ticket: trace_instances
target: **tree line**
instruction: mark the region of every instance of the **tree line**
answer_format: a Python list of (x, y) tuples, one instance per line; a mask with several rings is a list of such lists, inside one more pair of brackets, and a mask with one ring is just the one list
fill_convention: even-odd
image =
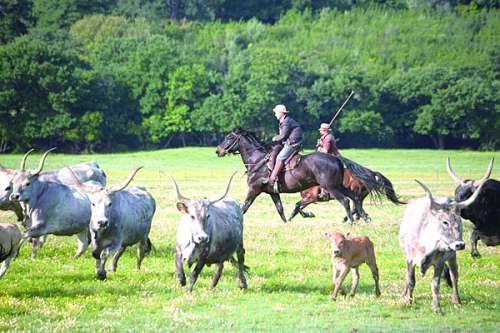
[(324, 1), (304, 0), (272, 1), (270, 5), (255, 1), (194, 0), (113, 0), (6, 0), (0, 6), (0, 152), (54, 146), (66, 151), (113, 151), (191, 145), (214, 145), (226, 133), (237, 127), (253, 130), (265, 138), (270, 138), (278, 128), (271, 109), (276, 104), (285, 104), (306, 131), (306, 145), (314, 145), (320, 122), (328, 122), (352, 89), (356, 93), (333, 128), (341, 147), (419, 147), (500, 149), (500, 143), (500, 19), (497, 1), (414, 1), (406, 0)]

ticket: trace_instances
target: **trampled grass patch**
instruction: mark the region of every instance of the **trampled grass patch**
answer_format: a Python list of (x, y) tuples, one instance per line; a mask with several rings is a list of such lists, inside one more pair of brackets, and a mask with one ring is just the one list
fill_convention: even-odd
[[(135, 271), (135, 249), (129, 249), (121, 259), (116, 273), (110, 273), (104, 282), (95, 280), (94, 262), (88, 250), (81, 259), (73, 259), (77, 241), (71, 237), (50, 237), (36, 260), (29, 259), (30, 249), (26, 246), (0, 283), (0, 330), (48, 332), (65, 331), (158, 331), (197, 332), (202, 331), (339, 332), (494, 332), (500, 325), (500, 248), (486, 247), (480, 242), (481, 259), (472, 260), (469, 253), (470, 223), (466, 221), (464, 238), (468, 248), (458, 253), (462, 306), (456, 309), (450, 302), (451, 289), (443, 284), (441, 288), (443, 315), (433, 315), (431, 310), (430, 273), (423, 278), (418, 275), (414, 303), (411, 307), (401, 306), (400, 299), (405, 279), (405, 263), (397, 238), (405, 206), (396, 206), (386, 201), (378, 205), (367, 200), (364, 206), (374, 221), (370, 224), (359, 223), (352, 226), (341, 223), (345, 212), (337, 202), (310, 205), (307, 209), (315, 212), (316, 218), (310, 219), (296, 218), (292, 223), (282, 224), (269, 196), (263, 195), (258, 198), (245, 216), (245, 234), (246, 262), (250, 269), (247, 277), (249, 288), (244, 291), (238, 289), (236, 268), (227, 262), (218, 287), (214, 290), (209, 288), (213, 267), (205, 267), (191, 294), (176, 284), (174, 258), (176, 226), (179, 219), (169, 175), (175, 177), (184, 195), (196, 197), (215, 197), (222, 192), (232, 171), (240, 170), (228, 194), (243, 203), (246, 191), (246, 180), (239, 156), (216, 158), (213, 148), (187, 148), (147, 152), (101, 155), (71, 155), (55, 154), (47, 159), (46, 169), (52, 169), (93, 159), (107, 172), (109, 185), (119, 183), (136, 166), (145, 165), (132, 184), (146, 186), (158, 202), (151, 237), (156, 250), (144, 260), (141, 272)], [(412, 179), (423, 180), (436, 195), (452, 195), (454, 186), (445, 169), (445, 158), (450, 155), (455, 171), (464, 178), (478, 178), (483, 175), (490, 158), (499, 154), (459, 151), (405, 150), (344, 150), (346, 156), (386, 175), (393, 183), (397, 193), (407, 200), (423, 196), (423, 191)], [(361, 266), (359, 290), (354, 298), (341, 296), (335, 303), (330, 300), (332, 290), (329, 242), (321, 236), (323, 232), (333, 230), (368, 235), (374, 243), (380, 272), (382, 296), (375, 298), (373, 281), (367, 266)], [(7, 167), (17, 168), (20, 155), (1, 156), (0, 163)], [(288, 215), (298, 198), (298, 194), (288, 194), (281, 197)], [(13, 213), (0, 212), (0, 222), (14, 222)], [(500, 168), (495, 166), (492, 177), (500, 179)], [(350, 274), (344, 283), (344, 290), (349, 290), (351, 278)], [(35, 168), (38, 156), (30, 159), (30, 167)]]

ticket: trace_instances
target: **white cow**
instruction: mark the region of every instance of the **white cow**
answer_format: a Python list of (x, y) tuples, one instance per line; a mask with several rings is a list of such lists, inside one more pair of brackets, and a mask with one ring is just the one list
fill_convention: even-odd
[(407, 272), (406, 287), (402, 297), (404, 303), (411, 304), (412, 300), (412, 293), (415, 286), (415, 267), (419, 266), (423, 276), (430, 266), (434, 266), (434, 277), (432, 283), (432, 310), (437, 313), (441, 311), (439, 301), (439, 290), (440, 280), (446, 262), (448, 262), (451, 274), (447, 278), (452, 287), (452, 303), (461, 304), (458, 292), (458, 266), (456, 258), (456, 251), (465, 249), (465, 244), (462, 238), (462, 222), (460, 216), (460, 210), (469, 205), (476, 199), (480, 189), (473, 194), (470, 198), (462, 202), (456, 202), (446, 197), (434, 197), (429, 189), (423, 184), (417, 181), (426, 193), (426, 197), (411, 201), (406, 208), (403, 221), (400, 227), (399, 240), (401, 248), (405, 253), (407, 265)]

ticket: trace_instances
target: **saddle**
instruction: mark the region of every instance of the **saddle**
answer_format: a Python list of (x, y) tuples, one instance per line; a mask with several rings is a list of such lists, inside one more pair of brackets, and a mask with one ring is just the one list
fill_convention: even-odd
[[(284, 164), (285, 164), (283, 168), (280, 172), (280, 174), (286, 171), (289, 171), (295, 169), (300, 163), (302, 156), (298, 152), (294, 152), (291, 156), (286, 159)], [(266, 156), (268, 170), (272, 171), (274, 167), (276, 160), (276, 158), (277, 154), (273, 154), (273, 151)]]

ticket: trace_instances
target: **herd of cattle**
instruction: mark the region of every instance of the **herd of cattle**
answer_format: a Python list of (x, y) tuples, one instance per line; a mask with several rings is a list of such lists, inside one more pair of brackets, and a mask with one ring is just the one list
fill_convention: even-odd
[[(137, 270), (152, 247), (149, 235), (156, 206), (155, 200), (144, 187), (127, 187), (141, 168), (136, 168), (121, 185), (108, 187), (106, 183), (106, 175), (95, 162), (84, 163), (54, 171), (44, 172), (43, 167), (50, 150), (43, 154), (35, 171), (26, 170), (26, 160), (32, 149), (22, 157), (19, 170), (8, 169), (0, 165), (0, 209), (13, 211), (26, 231), (22, 234), (16, 224), (0, 223), (0, 278), (4, 275), (12, 260), (16, 258), (23, 243), (28, 240), (32, 243), (32, 257), (36, 256), (47, 235), (76, 235), (78, 240), (77, 258), (91, 244), (92, 254), (96, 261), (96, 277), (101, 280), (106, 278), (105, 263), (112, 254), (110, 271), (115, 271), (120, 257), (128, 246), (138, 244), (137, 259)], [(432, 283), (432, 309), (439, 313), (439, 284), (443, 272), (452, 289), (452, 303), (459, 303), (456, 251), (464, 249), (461, 217), (470, 220), (474, 225), (471, 238), (472, 256), (478, 257), (477, 242), (480, 238), (488, 247), (500, 244), (500, 182), (489, 178), (494, 164), (492, 159), (484, 176), (479, 180), (462, 180), (454, 172), (448, 159), (446, 165), (448, 172), (457, 185), (454, 199), (434, 196), (425, 184), (417, 181), (427, 196), (408, 203), (400, 229), (399, 240), (407, 261), (407, 275), (403, 301), (411, 304), (415, 280), (415, 268), (419, 265), (422, 275), (434, 265), (434, 275)], [(187, 284), (182, 264), (194, 265), (187, 288), (191, 291), (203, 266), (212, 264), (216, 266), (211, 286), (216, 286), (221, 275), (224, 262), (231, 261), (239, 267), (239, 288), (246, 288), (243, 236), (243, 212), (237, 201), (226, 198), (234, 173), (229, 180), (223, 195), (213, 200), (188, 198), (182, 195), (176, 182), (172, 179), (177, 198), (176, 206), (182, 216), (178, 226), (176, 250), (176, 262), (177, 280), (183, 286)], [(373, 243), (366, 237), (326, 233), (326, 237), (332, 242), (332, 256), (334, 289), (332, 299), (336, 299), (342, 283), (350, 269), (353, 276), (351, 295), (355, 293), (359, 279), (358, 266), (363, 263), (368, 263), (374, 277), (376, 294), (380, 296), (379, 279)]]

